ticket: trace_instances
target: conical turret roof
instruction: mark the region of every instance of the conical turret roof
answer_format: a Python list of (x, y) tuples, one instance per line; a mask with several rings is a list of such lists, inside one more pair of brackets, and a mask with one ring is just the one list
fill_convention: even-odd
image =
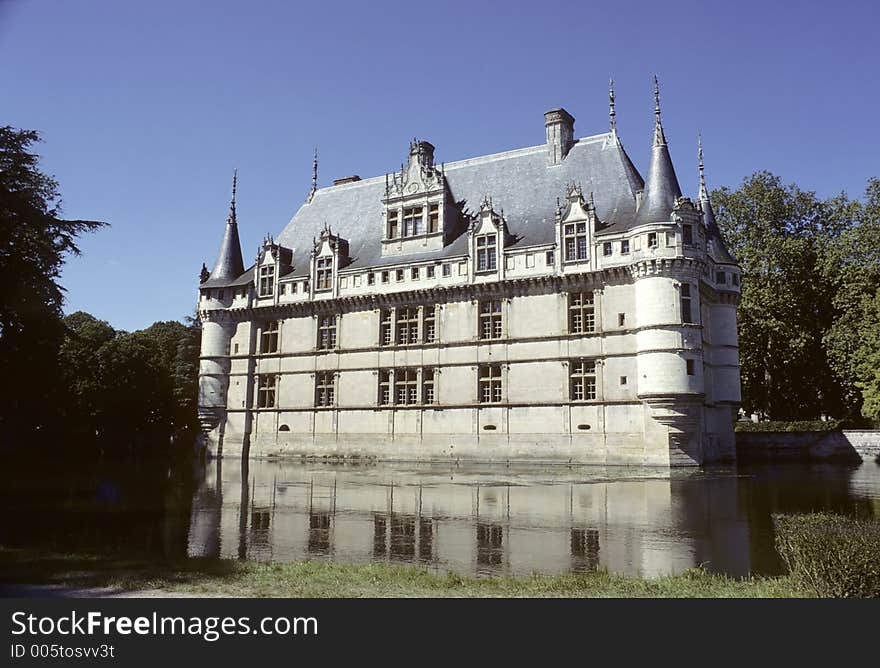
[(641, 204), (636, 217), (635, 225), (667, 221), (671, 220), (671, 213), (676, 201), (682, 194), (671, 159), (661, 121), (659, 99), (659, 87), (655, 76), (655, 125), (653, 143), (650, 163)]
[(705, 180), (704, 173), (702, 143), (701, 136), (698, 141), (699, 175), (699, 199), (703, 225), (705, 226), (707, 238), (709, 242), (709, 254), (716, 262), (738, 264), (736, 258), (728, 251), (721, 232), (717, 224)]
[(228, 281), (240, 277), (244, 272), (242, 255), (237, 225), (237, 220), (235, 204), (235, 197), (237, 181), (237, 172), (234, 172), (232, 197), (229, 214), (227, 218), (225, 232), (218, 256), (213, 269), (208, 280)]

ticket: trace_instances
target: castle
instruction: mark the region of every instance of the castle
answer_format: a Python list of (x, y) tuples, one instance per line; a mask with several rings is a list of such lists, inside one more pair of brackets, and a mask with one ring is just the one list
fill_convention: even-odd
[(648, 174), (644, 180), (625, 152), (616, 130), (613, 86), (610, 91), (610, 131), (576, 140), (573, 117), (561, 107), (545, 113), (545, 144), (438, 165), (430, 142), (413, 140), (401, 171), (365, 180), (353, 175), (318, 189), (316, 158), (311, 193), (278, 238), (266, 237), (251, 268), (244, 268), (237, 227), (235, 188), (219, 255), (211, 273), (203, 266), (198, 307), (202, 330), (198, 413), (209, 447), (215, 455), (253, 457), (282, 455), (409, 460), (528, 461), (677, 466), (734, 458), (733, 424), (741, 401), (736, 311), (742, 272), (721, 238), (705, 183), (700, 146), (698, 199), (682, 197), (661, 122), (659, 92), (655, 82), (655, 126)]

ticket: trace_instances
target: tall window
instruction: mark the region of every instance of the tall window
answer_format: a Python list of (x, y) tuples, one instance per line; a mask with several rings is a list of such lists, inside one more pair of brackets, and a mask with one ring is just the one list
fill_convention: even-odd
[(658, 245), (657, 236), (657, 232), (650, 232), (647, 236), (647, 242), (649, 248), (656, 248)]
[(316, 268), (317, 266), (316, 277), (316, 290), (328, 290), (332, 288), (333, 258), (331, 257), (317, 258)]
[(546, 251), (545, 258), (545, 264), (550, 267), (554, 266), (555, 262), (555, 254), (553, 250), (549, 250), (551, 251)]
[(586, 223), (569, 223), (564, 226), (564, 240), (565, 260), (569, 261), (582, 260), (587, 259), (587, 234)]
[(390, 371), (386, 370), (379, 370), (379, 386), (378, 401), (379, 405), (388, 405), (392, 404)]
[(573, 401), (579, 401), (592, 400), (596, 399), (596, 377), (595, 360), (578, 359), (570, 361), (570, 399)]
[(399, 235), (399, 222), (398, 215), (399, 215), (397, 210), (393, 210), (388, 212), (387, 218), (388, 222), (388, 238), (397, 238)]
[(423, 307), (423, 323), (424, 343), (433, 343), (436, 339), (436, 331), (435, 308), (432, 304), (427, 306)]
[(580, 292), (578, 293), (569, 293), (568, 298), (569, 326), (569, 332), (573, 334), (589, 333), (595, 331), (595, 317), (594, 296), (592, 292)]
[(274, 353), (278, 351), (278, 346), (279, 324), (277, 320), (269, 320), (262, 323), (261, 333), (260, 350), (261, 353)]
[(380, 344), (385, 346), (393, 344), (393, 330), (392, 311), (389, 309), (383, 309), (380, 314)]
[(277, 374), (260, 374), (258, 377), (258, 408), (272, 408), (276, 406), (276, 398)]
[(477, 253), (477, 271), (488, 271), (497, 269), (497, 236), (494, 234), (478, 235), (476, 239)]
[(259, 297), (271, 297), (274, 293), (275, 271), (275, 265), (268, 265), (259, 268)]
[(693, 245), (693, 229), (691, 225), (683, 225), (682, 231), (683, 233), (682, 235), (683, 245), (689, 246)]
[(409, 345), (418, 343), (419, 325), (418, 307), (404, 307), (397, 309), (396, 336), (396, 343), (399, 345)]
[(613, 253), (613, 249), (612, 242), (604, 242), (603, 245), (603, 256), (611, 256)]
[(327, 315), (325, 316), (320, 316), (318, 322), (318, 337), (317, 348), (323, 350), (336, 348), (336, 315)]
[(630, 244), (629, 240), (622, 240), (620, 244), (621, 254), (628, 254), (630, 251)]
[(497, 403), (502, 401), (502, 387), (501, 364), (490, 364), (488, 365), (480, 365), (478, 374), (479, 392), (479, 399), (480, 403)]
[(434, 368), (424, 368), (422, 371), (422, 400), (424, 404), (433, 404), (435, 400), (434, 377)]
[(394, 374), (395, 398), (395, 403), (398, 405), (417, 404), (419, 399), (418, 386), (418, 372), (416, 368), (401, 368), (395, 370)]
[(439, 231), (439, 204), (435, 203), (430, 205), (429, 209), (428, 226), (428, 233), (434, 233)]
[(410, 237), (419, 235), (422, 233), (423, 211), (423, 207), (411, 207), (404, 210), (403, 225), (404, 223), (404, 237)]
[(320, 407), (333, 406), (335, 402), (335, 374), (332, 372), (317, 372), (315, 380), (315, 406)]
[(693, 322), (692, 311), (691, 288), (691, 284), (681, 284), (681, 303), (682, 323), (689, 323)]
[(501, 300), (484, 300), (479, 303), (479, 338), (484, 340), (499, 339), (502, 337), (502, 321)]

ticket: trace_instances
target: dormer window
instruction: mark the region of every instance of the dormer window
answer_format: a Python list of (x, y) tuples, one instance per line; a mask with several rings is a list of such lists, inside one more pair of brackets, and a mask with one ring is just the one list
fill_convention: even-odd
[(274, 295), (275, 279), (275, 265), (268, 265), (259, 268), (259, 297), (270, 297)]
[(564, 226), (564, 239), (565, 261), (574, 261), (587, 259), (587, 235), (586, 222), (581, 223), (569, 223)]
[(399, 229), (398, 210), (393, 210), (388, 212), (388, 238), (397, 238), (399, 234)]
[(476, 237), (477, 255), (477, 271), (494, 271), (497, 267), (497, 234), (487, 234)]
[(435, 203), (430, 205), (429, 209), (428, 224), (428, 232), (430, 235), (439, 231), (439, 204)]
[(412, 207), (404, 209), (404, 216), (403, 220), (404, 226), (404, 237), (412, 237), (422, 234), (423, 214), (423, 207)]
[(318, 258), (316, 264), (316, 290), (330, 290), (332, 287), (333, 257), (324, 257), (322, 258)]

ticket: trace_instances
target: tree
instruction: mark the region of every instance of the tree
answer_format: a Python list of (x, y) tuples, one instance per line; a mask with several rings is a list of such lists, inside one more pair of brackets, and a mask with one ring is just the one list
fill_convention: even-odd
[(58, 282), (61, 267), (68, 254), (78, 254), (77, 238), (82, 234), (103, 227), (103, 222), (60, 219), (61, 203), (57, 181), (38, 170), (39, 157), (29, 150), (40, 139), (37, 132), (0, 126), (0, 371), (5, 379), (15, 379), (0, 384), (0, 440), (18, 439), (47, 430), (54, 420), (50, 407), (56, 404), (52, 379), (57, 371), (56, 356), (63, 334), (61, 322), (63, 289)]
[[(828, 248), (824, 270), (833, 287), (833, 320), (824, 338), (830, 364), (840, 383), (853, 413), (858, 414), (864, 395), (864, 386), (875, 373), (864, 365), (876, 349), (878, 321), (876, 307), (877, 292), (880, 288), (880, 179), (872, 178), (868, 182), (863, 201), (855, 201), (838, 204), (839, 217), (849, 221), (849, 227)], [(866, 405), (861, 412), (866, 417), (876, 419), (880, 416)]]
[(829, 367), (823, 347), (823, 337), (831, 317), (831, 290), (819, 271), (826, 243), (841, 233), (836, 220), (829, 220), (826, 206), (811, 192), (801, 190), (795, 185), (783, 185), (778, 177), (767, 172), (759, 172), (747, 178), (738, 190), (719, 189), (713, 193), (721, 229), (744, 270), (741, 302), (738, 308), (743, 405), (747, 412), (756, 412), (772, 419), (810, 419), (839, 409), (839, 388)]
[(856, 386), (860, 391), (863, 402), (862, 407), (862, 414), (876, 425), (880, 422), (880, 289), (878, 289), (873, 298), (865, 309), (865, 316), (860, 329), (863, 333), (863, 338), (854, 355), (855, 360), (854, 365), (857, 375)]

